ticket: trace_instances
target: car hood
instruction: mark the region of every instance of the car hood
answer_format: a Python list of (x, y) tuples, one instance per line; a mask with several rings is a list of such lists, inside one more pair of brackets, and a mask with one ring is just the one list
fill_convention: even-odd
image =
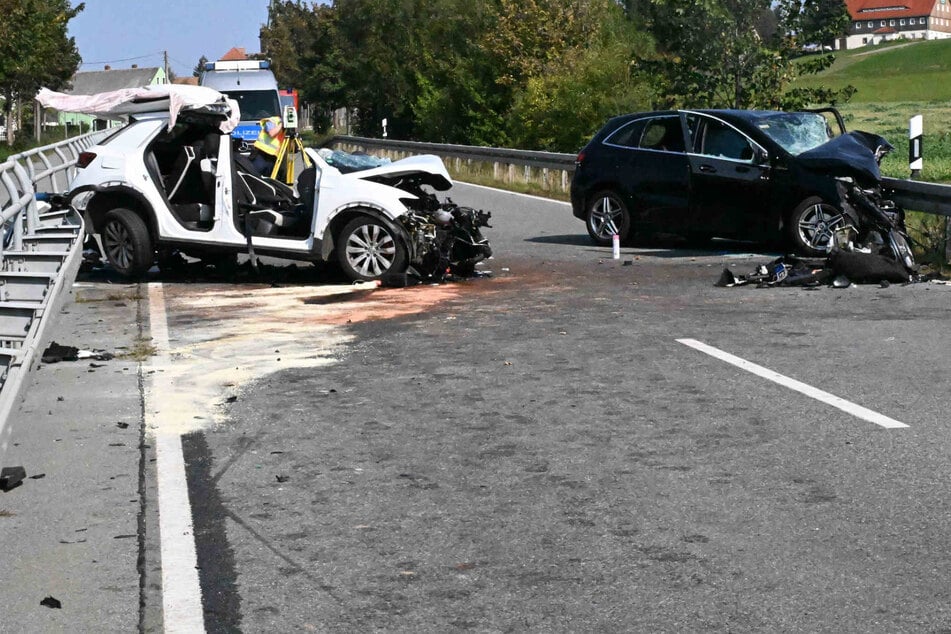
[(796, 161), (810, 170), (822, 172), (832, 176), (851, 176), (863, 181), (880, 181), (881, 177), (879, 166), (880, 156), (894, 148), (882, 137), (874, 134), (858, 131), (853, 131), (839, 136), (811, 150), (799, 154)]
[(444, 191), (452, 188), (452, 180), (443, 162), (437, 155), (418, 155), (396, 161), (374, 168), (352, 172), (351, 175), (362, 179), (378, 181), (390, 184), (405, 177), (415, 177), (423, 184), (430, 186), (439, 191)]
[(223, 133), (230, 133), (240, 121), (239, 104), (216, 90), (201, 86), (169, 84), (159, 84), (138, 88), (132, 88), (87, 95), (71, 95), (42, 88), (36, 98), (43, 106), (65, 112), (92, 114), (106, 118), (118, 118), (132, 114), (149, 113), (168, 113), (170, 127), (174, 126), (178, 115), (182, 110), (201, 112), (222, 118), (220, 128)]

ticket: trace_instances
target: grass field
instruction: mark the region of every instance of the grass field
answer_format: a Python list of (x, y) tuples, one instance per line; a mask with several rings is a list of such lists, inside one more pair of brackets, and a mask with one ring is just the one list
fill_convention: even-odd
[(951, 101), (951, 84), (948, 80), (948, 70), (951, 66), (951, 40), (917, 41), (908, 40), (861, 48), (835, 53), (836, 60), (831, 68), (817, 75), (802, 78), (797, 85), (841, 88), (851, 83), (857, 90), (852, 103), (874, 103), (908, 101)]
[(839, 106), (848, 128), (878, 133), (890, 141), (897, 150), (883, 162), (883, 172), (888, 176), (905, 177), (909, 175), (907, 163), (908, 129), (909, 119), (915, 115), (922, 114), (924, 125), (924, 167), (920, 179), (936, 182), (951, 182), (951, 40), (933, 41), (901, 41), (835, 53), (836, 60), (831, 68), (817, 75), (801, 78), (796, 86), (820, 86), (836, 88), (852, 85), (858, 90), (852, 100)]

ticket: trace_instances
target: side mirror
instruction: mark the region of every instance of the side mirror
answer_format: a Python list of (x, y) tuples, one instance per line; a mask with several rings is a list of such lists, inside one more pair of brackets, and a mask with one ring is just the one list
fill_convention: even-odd
[(754, 155), (752, 160), (754, 164), (759, 165), (765, 165), (769, 163), (769, 156), (766, 150), (758, 146), (754, 146), (754, 150), (753, 151)]

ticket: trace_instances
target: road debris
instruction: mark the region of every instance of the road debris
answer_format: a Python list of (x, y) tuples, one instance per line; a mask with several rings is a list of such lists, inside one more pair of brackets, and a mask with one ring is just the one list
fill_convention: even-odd
[(53, 341), (42, 354), (42, 362), (49, 364), (65, 361), (75, 361), (87, 359), (93, 359), (101, 361), (114, 359), (114, 355), (110, 353), (100, 350), (87, 350), (81, 349), (71, 346), (65, 346)]
[(53, 609), (61, 609), (62, 605), (61, 601), (51, 596), (46, 596), (40, 603), (40, 605)]
[(753, 285), (758, 288), (777, 287), (811, 287), (830, 286), (834, 288), (848, 288), (856, 284), (877, 284), (886, 289), (891, 283), (905, 283), (921, 281), (920, 275), (909, 275), (902, 263), (886, 256), (876, 254), (835, 250), (826, 259), (809, 259), (786, 255), (757, 266), (751, 274), (739, 275), (725, 267), (715, 285), (719, 287), (730, 287)]
[(0, 491), (7, 492), (21, 485), (22, 481), (26, 478), (26, 472), (23, 466), (17, 466), (13, 467), (3, 467), (0, 471)]

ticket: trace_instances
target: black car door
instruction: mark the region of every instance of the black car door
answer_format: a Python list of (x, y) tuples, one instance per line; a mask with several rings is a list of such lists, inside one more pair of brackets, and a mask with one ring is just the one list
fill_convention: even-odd
[(776, 227), (768, 227), (770, 215), (769, 166), (762, 160), (766, 153), (756, 143), (736, 128), (717, 118), (699, 113), (687, 113), (686, 120), (692, 147), (689, 157), (691, 177), (690, 224), (689, 231), (694, 234), (752, 239), (761, 238)]
[(690, 179), (690, 170), (687, 158), (684, 131), (680, 116), (677, 112), (651, 117), (646, 121), (638, 142), (636, 168), (632, 174), (635, 203), (633, 211), (635, 223), (639, 221), (655, 231), (667, 231), (676, 232), (688, 222)]

